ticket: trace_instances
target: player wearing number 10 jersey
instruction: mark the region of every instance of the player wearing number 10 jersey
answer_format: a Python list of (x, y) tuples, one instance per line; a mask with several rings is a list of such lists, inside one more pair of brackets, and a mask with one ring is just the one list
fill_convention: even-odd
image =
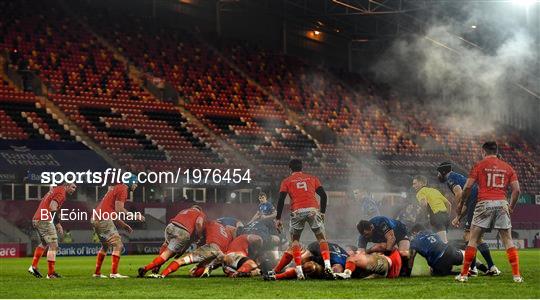
[[(518, 179), (516, 174), (512, 167), (497, 157), (498, 149), (496, 142), (485, 142), (482, 147), (484, 159), (477, 163), (472, 169), (464, 186), (463, 199), (467, 199), (475, 182), (478, 182), (478, 202), (475, 208), (470, 233), (470, 237), (466, 251), (462, 270), (460, 275), (456, 276), (456, 280), (463, 282), (467, 281), (467, 276), (470, 265), (476, 254), (477, 241), (482, 237), (483, 233), (494, 228), (498, 230), (502, 241), (506, 249), (508, 258), (512, 268), (513, 277), (514, 281), (519, 283), (523, 281), (519, 271), (519, 261), (517, 248), (514, 245), (511, 235), (511, 226), (510, 215), (516, 204), (520, 193), (520, 189)], [(512, 189), (510, 205), (506, 199), (506, 191), (509, 185)], [(462, 211), (461, 207), (457, 207), (462, 216), (466, 211)]]
[[(326, 210), (327, 196), (318, 178), (312, 175), (302, 172), (302, 161), (298, 159), (293, 159), (288, 163), (292, 174), (281, 182), (280, 193), (277, 209), (276, 224), (281, 229), (281, 216), (286, 196), (289, 195), (291, 200), (290, 234), (292, 242), (290, 251), (294, 260), (296, 267), (296, 274), (298, 279), (305, 279), (302, 269), (302, 258), (301, 247), (299, 241), (306, 222), (309, 224), (320, 245), (321, 255), (324, 261), (324, 270), (325, 276), (333, 278), (333, 273), (331, 269), (329, 247), (325, 237), (324, 222), (324, 214)], [(286, 252), (280, 260), (290, 260), (290, 255)], [(316, 197), (316, 193), (320, 198), (320, 207)], [(275, 269), (273, 272), (280, 271)]]

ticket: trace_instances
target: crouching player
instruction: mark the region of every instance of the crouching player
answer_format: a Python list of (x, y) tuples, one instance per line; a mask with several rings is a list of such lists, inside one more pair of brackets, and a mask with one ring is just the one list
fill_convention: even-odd
[(400, 253), (396, 248), (390, 251), (386, 251), (385, 254), (379, 253), (375, 253), (367, 254), (363, 251), (359, 251), (353, 247), (348, 247), (349, 256), (345, 265), (345, 270), (341, 273), (335, 273), (336, 279), (350, 279), (351, 277), (369, 279), (374, 278), (388, 278), (390, 279), (399, 277), (402, 266), (402, 262)]
[(256, 257), (258, 250), (262, 247), (263, 241), (261, 237), (253, 234), (242, 234), (234, 239), (229, 245), (228, 249), (225, 255), (214, 263), (222, 262), (224, 273), (229, 277), (251, 277), (260, 275), (260, 270), (257, 263), (251, 258)]
[[(376, 252), (384, 252), (389, 253), (393, 251), (396, 245), (401, 256), (401, 261), (403, 261), (403, 268), (401, 271), (401, 276), (410, 276), (411, 271), (408, 267), (409, 254), (410, 243), (407, 234), (407, 229), (405, 225), (399, 221), (382, 216), (372, 218), (368, 221), (362, 219), (357, 225), (357, 229), (360, 234), (358, 244), (359, 251), (368, 254)], [(368, 241), (374, 243), (375, 245), (368, 249), (366, 249)]]
[[(230, 243), (234, 239), (230, 231), (229, 233), (224, 226), (216, 221), (210, 221), (206, 223), (204, 231), (205, 233), (205, 244), (191, 252), (184, 255), (169, 264), (166, 269), (162, 272), (161, 277), (166, 277), (171, 273), (177, 271), (180, 267), (198, 262), (202, 266), (212, 261), (223, 254), (227, 249)], [(210, 269), (207, 266), (204, 271), (205, 276), (209, 276)]]
[(173, 256), (176, 255), (181, 255), (186, 251), (193, 241), (203, 236), (204, 225), (206, 217), (200, 206), (194, 205), (192, 207), (182, 210), (172, 219), (165, 229), (165, 240), (160, 250), (160, 253), (152, 262), (145, 266), (138, 269), (138, 277), (144, 277), (147, 272), (155, 268), (157, 269)]
[[(111, 272), (109, 277), (119, 279), (128, 277), (118, 273), (119, 262), (121, 253), (123, 249), (123, 243), (114, 222), (118, 224), (129, 233), (134, 230), (120, 218), (114, 220), (110, 218), (104, 218), (104, 216), (109, 215), (115, 212), (125, 214), (130, 213), (125, 209), (124, 205), (128, 198), (129, 191), (134, 191), (137, 186), (136, 177), (133, 176), (125, 183), (118, 184), (108, 191), (95, 209), (102, 218), (96, 218), (91, 221), (95, 232), (98, 236), (102, 245), (97, 255), (95, 271), (93, 275), (94, 278), (108, 278), (101, 274), (101, 266), (107, 254), (108, 249), (112, 247), (112, 265)], [(144, 221), (144, 216), (140, 215), (139, 221)]]
[[(409, 266), (411, 270), (413, 268), (414, 260), (417, 253), (424, 257), (431, 269), (433, 275), (437, 276), (454, 275), (459, 274), (459, 272), (453, 272), (452, 267), (462, 265), (464, 257), (464, 251), (456, 249), (456, 248), (442, 241), (439, 235), (425, 230), (423, 226), (419, 224), (416, 224), (411, 231), (412, 239), (411, 244)], [(477, 268), (484, 272), (488, 271), (485, 265), (477, 263)]]
[(47, 253), (48, 269), (47, 278), (57, 278), (61, 277), (55, 270), (56, 253), (58, 248), (58, 238), (57, 231), (62, 234), (63, 230), (58, 213), (66, 198), (66, 194), (71, 194), (76, 190), (76, 185), (72, 183), (53, 187), (42, 199), (33, 217), (32, 224), (36, 230), (40, 239), (40, 244), (35, 248), (32, 264), (29, 268), (28, 272), (38, 278), (43, 277), (38, 270), (38, 264), (41, 257), (47, 248)]
[[(310, 278), (316, 278), (321, 279), (326, 278), (323, 267), (324, 261), (320, 249), (320, 244), (317, 242), (311, 242), (302, 252), (302, 268), (305, 275)], [(281, 272), (283, 268), (291, 262), (293, 257), (291, 251), (286, 251), (278, 265), (274, 268), (274, 272), (270, 272), (267, 274), (263, 274), (263, 280), (278, 280), (296, 278), (296, 269), (291, 267), (286, 269), (284, 272)], [(333, 243), (328, 243), (330, 254), (330, 261), (333, 273), (338, 273), (343, 272), (348, 255), (346, 251), (338, 245)]]

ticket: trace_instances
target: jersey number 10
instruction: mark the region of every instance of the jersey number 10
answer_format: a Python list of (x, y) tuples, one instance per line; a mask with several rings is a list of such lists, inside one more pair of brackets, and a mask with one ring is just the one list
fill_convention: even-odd
[(489, 187), (500, 188), (504, 188), (504, 179), (505, 175), (504, 174), (492, 173), (487, 173), (487, 186)]

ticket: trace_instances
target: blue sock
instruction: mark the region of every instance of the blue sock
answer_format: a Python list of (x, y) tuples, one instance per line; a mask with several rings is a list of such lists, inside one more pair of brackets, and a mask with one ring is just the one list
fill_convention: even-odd
[(484, 258), (488, 266), (488, 268), (490, 268), (495, 265), (494, 264), (494, 263), (491, 256), (488, 244), (484, 242), (480, 244), (479, 244), (477, 248), (478, 250)]

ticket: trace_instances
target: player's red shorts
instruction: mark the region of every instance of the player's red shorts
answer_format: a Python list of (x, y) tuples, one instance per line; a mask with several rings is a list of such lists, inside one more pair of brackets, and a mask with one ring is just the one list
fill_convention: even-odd
[(396, 278), (399, 276), (402, 265), (402, 262), (400, 254), (398, 250), (394, 250), (389, 256), (386, 256), (391, 259), (392, 264), (390, 267), (389, 272), (388, 270), (387, 278)]

